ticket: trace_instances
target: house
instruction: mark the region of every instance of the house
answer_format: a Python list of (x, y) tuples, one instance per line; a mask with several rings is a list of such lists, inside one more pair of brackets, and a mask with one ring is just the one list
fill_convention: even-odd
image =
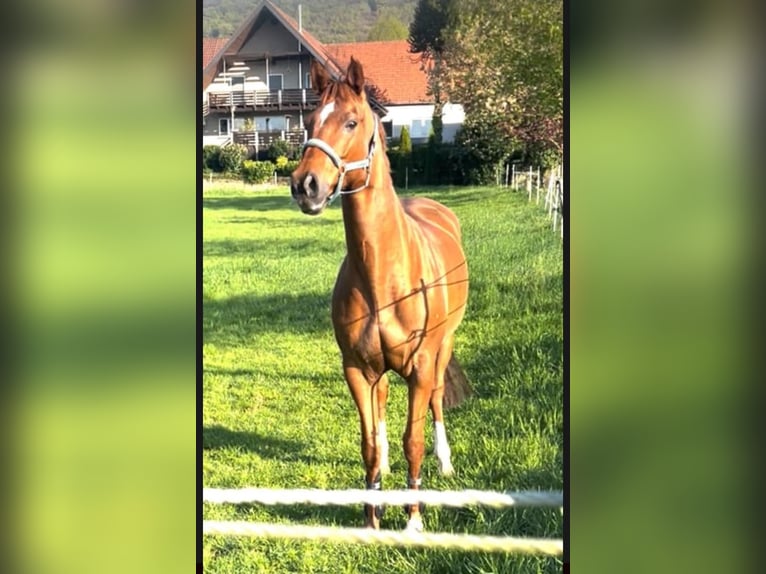
[[(324, 45), (302, 27), (300, 12), (297, 21), (269, 1), (263, 0), (230, 38), (203, 38), (203, 144), (225, 145), (231, 142), (242, 143), (258, 150), (267, 148), (274, 139), (283, 139), (294, 144), (302, 144), (307, 138), (303, 120), (316, 106), (318, 99), (310, 85), (311, 61), (319, 61), (332, 77), (338, 78), (345, 70), (352, 55), (363, 64), (368, 82), (374, 86), (370, 103), (379, 116), (389, 138), (398, 138), (404, 125), (408, 127), (413, 143), (425, 142), (430, 134), (434, 103), (427, 93), (427, 78), (415, 56), (409, 53), (408, 41), (331, 44)], [(462, 106), (446, 104), (443, 116), (443, 141), (451, 141), (463, 120)]]

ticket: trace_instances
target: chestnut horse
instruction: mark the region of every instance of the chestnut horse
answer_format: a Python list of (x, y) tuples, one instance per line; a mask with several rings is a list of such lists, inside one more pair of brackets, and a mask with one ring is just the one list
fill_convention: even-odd
[[(441, 474), (452, 474), (451, 454), (445, 432), (442, 409), (459, 404), (471, 390), (453, 354), (453, 336), (464, 314), (468, 290), (468, 272), (461, 244), (459, 221), (450, 210), (429, 198), (398, 199), (392, 183), (383, 130), (366, 97), (364, 75), (362, 65), (352, 57), (344, 78), (335, 82), (319, 64), (312, 65), (311, 81), (321, 100), (305, 124), (312, 138), (305, 143), (302, 160), (291, 176), (291, 194), (305, 214), (317, 215), (336, 197), (341, 195), (347, 254), (340, 267), (332, 298), (332, 323), (342, 357), (343, 373), (360, 415), (362, 456), (366, 469), (366, 488), (381, 489), (381, 473), (390, 472), (385, 418), (388, 389), (387, 370), (394, 370), (408, 383), (408, 413), (403, 445), (408, 465), (408, 488), (417, 489), (421, 484), (421, 466), (424, 453), (424, 428), (429, 405), (434, 421), (434, 448)], [(423, 530), (420, 505), (407, 506), (408, 529)], [(382, 507), (365, 506), (366, 526), (379, 528)]]

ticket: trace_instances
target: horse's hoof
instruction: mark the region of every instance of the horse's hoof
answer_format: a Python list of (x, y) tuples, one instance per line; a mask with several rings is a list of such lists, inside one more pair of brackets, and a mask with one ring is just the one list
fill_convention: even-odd
[(450, 476), (454, 475), (454, 469), (451, 462), (442, 463), (441, 461), (438, 461), (438, 468), (440, 475), (445, 476)]
[(421, 516), (416, 516), (409, 519), (405, 528), (405, 532), (423, 532), (424, 528), (422, 518)]

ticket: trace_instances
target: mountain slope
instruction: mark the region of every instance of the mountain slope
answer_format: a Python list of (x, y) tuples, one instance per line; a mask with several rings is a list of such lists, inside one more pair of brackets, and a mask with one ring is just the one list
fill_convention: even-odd
[[(368, 34), (379, 14), (391, 15), (408, 27), (413, 15), (417, 0), (273, 0), (274, 4), (291, 16), (298, 20), (298, 4), (302, 5), (303, 26), (323, 43), (366, 41)], [(203, 0), (203, 36), (229, 37), (258, 4), (258, 0)]]

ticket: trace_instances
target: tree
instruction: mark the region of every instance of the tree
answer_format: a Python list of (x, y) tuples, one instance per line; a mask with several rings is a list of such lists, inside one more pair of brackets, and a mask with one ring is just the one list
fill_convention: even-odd
[(434, 99), (434, 110), (432, 120), (434, 128), (434, 138), (437, 144), (442, 142), (442, 117), (444, 101), (442, 83), (443, 72), (442, 68), (443, 54), (446, 46), (445, 41), (454, 13), (453, 4), (455, 0), (418, 0), (409, 30), (409, 38), (410, 52), (420, 54), (421, 66), (428, 74), (428, 92)]
[(381, 15), (376, 20), (367, 37), (367, 41), (380, 41), (399, 40), (406, 39), (408, 35), (408, 28), (399, 20), (393, 16), (389, 15)]
[(541, 152), (551, 148), (561, 153), (563, 142), (563, 16), (561, 0), (462, 0), (445, 35), (444, 56), (447, 63), (440, 78), (453, 100), (464, 104), (468, 124), (492, 123), (498, 126), (504, 139)]
[(407, 126), (403, 126), (401, 130), (400, 139), (399, 149), (402, 154), (410, 154), (412, 151), (412, 144), (410, 135)]
[(421, 54), (421, 59), (425, 61), (430, 60), (443, 53), (445, 46), (445, 33), (448, 28), (452, 11), (453, 0), (419, 0), (414, 12), (413, 19), (410, 25), (408, 38), (411, 52)]

